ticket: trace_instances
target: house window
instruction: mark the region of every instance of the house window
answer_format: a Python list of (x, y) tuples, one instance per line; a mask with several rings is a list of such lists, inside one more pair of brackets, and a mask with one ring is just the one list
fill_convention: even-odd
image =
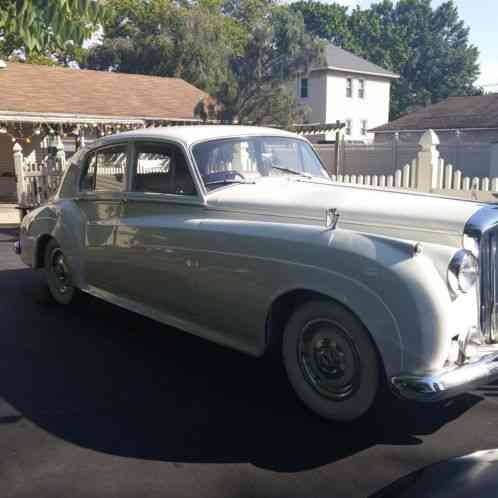
[(368, 125), (367, 120), (362, 120), (361, 123), (361, 135), (365, 136), (367, 135)]
[(353, 79), (351, 78), (347, 78), (346, 83), (346, 97), (351, 98), (353, 94)]
[(308, 78), (302, 78), (300, 81), (300, 97), (302, 98), (306, 98), (309, 96), (308, 91)]
[(345, 123), (346, 125), (345, 129), (345, 133), (348, 137), (349, 136), (352, 134), (352, 120), (350, 119), (346, 119)]
[(358, 94), (358, 98), (363, 99), (365, 98), (365, 80), (361, 79), (357, 81), (359, 82)]

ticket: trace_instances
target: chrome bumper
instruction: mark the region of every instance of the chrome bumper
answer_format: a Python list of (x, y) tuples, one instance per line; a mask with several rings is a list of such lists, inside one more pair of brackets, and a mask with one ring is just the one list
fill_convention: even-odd
[(15, 254), (20, 255), (21, 253), (21, 244), (20, 240), (17, 240), (14, 244), (13, 249), (15, 253)]
[(393, 390), (396, 394), (405, 399), (426, 402), (434, 402), (453, 397), (464, 392), (471, 390), (481, 385), (490, 383), (498, 379), (498, 352), (493, 352), (481, 357), (480, 359), (458, 366), (445, 369), (433, 374), (423, 375), (402, 375), (394, 377), (391, 380)]

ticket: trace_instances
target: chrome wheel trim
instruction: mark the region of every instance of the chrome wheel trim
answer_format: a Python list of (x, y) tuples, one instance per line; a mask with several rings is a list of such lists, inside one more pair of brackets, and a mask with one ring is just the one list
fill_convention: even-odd
[(61, 296), (65, 296), (69, 294), (73, 291), (73, 286), (70, 271), (63, 253), (60, 248), (56, 247), (50, 254), (48, 272), (49, 270), (49, 281), (53, 290)]
[(361, 365), (359, 353), (354, 342), (343, 326), (331, 320), (325, 318), (310, 321), (304, 326), (299, 335), (297, 347), (298, 362), (304, 377), (308, 384), (314, 388), (320, 395), (335, 401), (342, 401), (350, 397), (358, 390), (361, 376)]

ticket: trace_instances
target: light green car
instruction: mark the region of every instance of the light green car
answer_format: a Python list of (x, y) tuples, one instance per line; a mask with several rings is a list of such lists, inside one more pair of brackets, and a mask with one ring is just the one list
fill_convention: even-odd
[(498, 334), (496, 328), (496, 255), (498, 212), (493, 206), (420, 194), (333, 184), (310, 144), (300, 136), (274, 129), (234, 126), (197, 126), (141, 130), (105, 137), (73, 156), (56, 197), (50, 202), (25, 216), (16, 248), (26, 265), (45, 269), (49, 291), (59, 304), (69, 304), (80, 290), (164, 323), (259, 357), (271, 350), (279, 352), (292, 385), (300, 399), (317, 414), (333, 420), (352, 421), (369, 410), (385, 386), (401, 397), (424, 402), (440, 400), (498, 378)]

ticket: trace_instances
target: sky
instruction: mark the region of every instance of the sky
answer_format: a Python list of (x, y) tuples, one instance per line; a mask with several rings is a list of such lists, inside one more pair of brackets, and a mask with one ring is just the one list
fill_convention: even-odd
[[(470, 42), (480, 50), (480, 61), (481, 75), (477, 82), (480, 85), (493, 85), (493, 87), (485, 87), (485, 89), (492, 90), (498, 89), (498, 39), (497, 35), (498, 25), (498, 0), (454, 0), (458, 8), (460, 17), (470, 28)], [(357, 5), (363, 8), (368, 7), (374, 0), (334, 0), (338, 3), (353, 7)], [(443, 0), (432, 0), (435, 7), (443, 3)]]

